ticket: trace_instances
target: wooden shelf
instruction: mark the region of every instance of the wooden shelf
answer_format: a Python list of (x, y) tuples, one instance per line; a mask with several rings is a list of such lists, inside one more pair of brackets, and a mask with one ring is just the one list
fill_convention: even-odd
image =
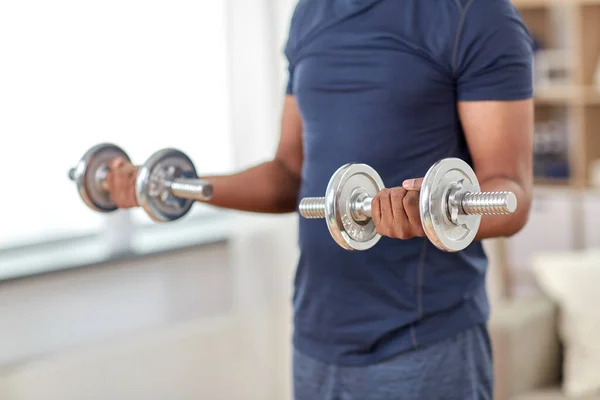
[(537, 187), (571, 187), (572, 183), (571, 179), (567, 178), (554, 178), (534, 177), (534, 185)]
[(521, 9), (532, 9), (541, 8), (559, 5), (561, 6), (568, 5), (572, 6), (587, 5), (600, 5), (600, 0), (511, 0), (512, 4)]
[[(592, 166), (600, 160), (600, 88), (593, 87), (600, 58), (600, 0), (510, 0), (516, 8), (529, 31), (543, 49), (558, 49), (565, 50), (565, 57), (569, 57), (569, 80), (564, 87), (535, 87), (535, 118), (536, 128), (541, 125), (540, 133), (547, 129), (557, 129), (556, 134), (565, 134), (568, 145), (568, 178), (534, 177), (534, 187), (549, 197), (561, 192), (570, 195), (586, 194), (592, 186), (591, 177)], [(569, 207), (565, 221), (568, 221), (572, 244), (575, 248), (585, 248), (589, 241), (582, 222), (584, 217), (581, 207)], [(500, 275), (504, 280), (510, 298), (514, 282), (519, 280), (511, 270), (509, 253), (513, 251), (508, 244), (512, 239), (501, 241), (503, 247), (499, 251)], [(550, 214), (549, 210), (542, 210), (540, 216), (544, 213)], [(536, 239), (532, 236), (524, 240), (534, 241)], [(542, 124), (557, 123), (554, 127)], [(600, 187), (593, 190), (600, 192)], [(544, 171), (540, 166), (540, 174)]]
[(537, 104), (566, 105), (572, 101), (574, 97), (575, 91), (572, 87), (540, 87), (535, 89), (535, 101)]
[(538, 9), (555, 6), (576, 5), (581, 2), (590, 1), (594, 3), (600, 1), (600, 0), (510, 0), (517, 8), (526, 10), (527, 9)]
[(536, 88), (535, 93), (535, 98), (536, 104), (563, 105), (600, 105), (600, 88), (588, 87), (564, 86), (566, 87), (544, 87)]
[[(539, 86), (535, 87), (536, 123), (555, 121), (568, 126), (567, 130), (569, 146), (569, 169), (572, 175), (569, 179), (553, 179), (535, 178), (536, 186), (582, 188), (589, 184), (589, 171), (591, 163), (600, 159), (600, 86), (593, 85), (600, 60), (600, 0), (511, 0), (520, 11), (524, 22), (530, 31), (542, 42), (546, 43), (547, 48), (562, 48), (556, 36), (558, 31), (563, 31), (561, 35), (569, 37), (566, 55), (572, 57), (570, 80), (563, 85), (551, 86)], [(568, 7), (570, 12), (564, 12), (561, 19), (554, 18), (550, 8), (556, 5)]]
[(512, 3), (518, 8), (534, 8), (545, 7), (549, 5), (551, 3), (547, 0), (512, 0)]
[(578, 95), (580, 98), (581, 102), (585, 105), (600, 105), (600, 88), (586, 88)]

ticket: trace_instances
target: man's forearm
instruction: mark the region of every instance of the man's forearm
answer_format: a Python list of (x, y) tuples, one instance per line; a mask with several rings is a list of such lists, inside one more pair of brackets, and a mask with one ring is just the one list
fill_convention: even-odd
[(479, 230), (476, 236), (476, 240), (498, 237), (506, 237), (511, 236), (518, 232), (525, 224), (528, 218), (531, 201), (531, 187), (526, 187), (512, 179), (499, 177), (480, 182), (481, 191), (491, 192), (506, 191), (514, 193), (517, 199), (517, 209), (513, 214), (501, 215), (483, 216), (481, 222)]
[(270, 161), (231, 175), (202, 177), (213, 185), (213, 198), (206, 203), (223, 208), (252, 212), (267, 213), (286, 213), (295, 211), (300, 184), (300, 179), (285, 167), (280, 161)]

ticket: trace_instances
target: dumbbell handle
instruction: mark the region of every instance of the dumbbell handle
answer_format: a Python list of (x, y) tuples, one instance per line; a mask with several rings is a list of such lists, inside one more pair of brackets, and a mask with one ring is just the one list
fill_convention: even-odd
[[(459, 212), (465, 215), (501, 215), (510, 214), (515, 211), (517, 202), (516, 197), (513, 192), (484, 192), (472, 193), (468, 192), (462, 197)], [(302, 199), (299, 205), (299, 214), (305, 218), (312, 219), (325, 218), (326, 201), (324, 197), (308, 197)], [(358, 221), (364, 221), (372, 217), (371, 204), (373, 199), (365, 194), (360, 194), (352, 198), (350, 208), (354, 219)]]
[[(213, 187), (209, 182), (201, 179), (178, 178), (170, 182), (165, 185), (169, 187), (173, 196), (193, 200), (204, 201), (211, 200), (213, 193)], [(108, 186), (106, 178), (108, 171), (107, 167), (102, 169), (99, 169), (97, 179), (105, 191), (108, 191)], [(75, 168), (71, 168), (69, 171), (69, 177), (71, 180), (75, 180)]]
[(199, 201), (206, 201), (211, 199), (213, 195), (213, 188), (212, 184), (205, 180), (200, 179), (178, 178), (171, 182), (169, 186), (172, 193), (175, 197)]

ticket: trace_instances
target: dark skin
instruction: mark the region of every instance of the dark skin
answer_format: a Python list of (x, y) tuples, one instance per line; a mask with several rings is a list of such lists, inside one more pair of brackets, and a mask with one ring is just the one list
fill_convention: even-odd
[[(516, 195), (518, 207), (514, 214), (502, 216), (483, 216), (476, 240), (510, 236), (521, 230), (527, 221), (531, 204), (533, 180), (532, 172), (533, 134), (533, 101), (529, 99), (520, 101), (459, 102), (458, 110), (475, 169), (482, 191), (511, 191)], [(294, 96), (286, 96), (282, 113), (280, 141), (275, 155), (272, 160), (230, 175), (202, 177), (213, 183), (214, 195), (208, 203), (218, 207), (253, 212), (277, 214), (295, 212), (300, 185), (303, 159), (301, 118)], [(372, 216), (378, 232), (383, 236), (401, 239), (407, 239), (424, 236), (419, 210), (419, 192), (423, 177), (415, 177), (404, 182), (402, 187), (386, 188), (376, 195), (372, 203)], [(135, 188), (136, 167), (122, 160), (114, 160), (107, 178), (111, 197), (119, 208), (136, 207)]]

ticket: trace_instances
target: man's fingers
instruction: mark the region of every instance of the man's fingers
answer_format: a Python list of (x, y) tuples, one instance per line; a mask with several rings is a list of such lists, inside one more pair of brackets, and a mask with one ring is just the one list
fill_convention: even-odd
[(392, 222), (393, 224), (393, 218), (391, 200), (390, 190), (386, 188), (379, 192), (377, 196), (379, 205), (379, 221), (375, 221), (376, 227), (377, 232), (381, 235), (389, 236), (389, 227)]
[(424, 178), (415, 178), (411, 179), (408, 179), (404, 181), (402, 187), (407, 190), (412, 191), (418, 191), (421, 189), (422, 183)]
[(379, 194), (373, 198), (371, 205), (371, 216), (376, 226), (380, 224), (381, 219), (380, 198)]
[(123, 189), (124, 201), (127, 207), (133, 207), (136, 198), (135, 191), (135, 168), (131, 168), (127, 175), (127, 179), (123, 179)]
[(124, 158), (120, 157), (116, 157), (109, 162), (109, 168), (112, 170), (114, 170), (122, 167), (126, 165), (127, 161)]
[(418, 191), (411, 190), (406, 192), (408, 193), (404, 196), (403, 202), (405, 211), (408, 218), (412, 235), (421, 237), (424, 236), (424, 232), (422, 226), (420, 214), (419, 203), (419, 198), (420, 196)]
[(380, 192), (380, 204), (381, 218), (383, 222), (389, 221), (393, 214), (392, 213), (391, 199), (390, 190), (386, 188)]
[(136, 206), (137, 204), (135, 189), (135, 181), (138, 169), (127, 160), (121, 157), (113, 159), (108, 163), (109, 171), (106, 178), (110, 195), (113, 202), (120, 208), (128, 208)]
[(395, 188), (391, 189), (391, 201), (393, 209), (393, 232), (395, 236), (404, 239), (410, 236), (410, 226), (409, 219), (406, 212), (404, 204), (404, 199), (408, 192), (400, 186)]

